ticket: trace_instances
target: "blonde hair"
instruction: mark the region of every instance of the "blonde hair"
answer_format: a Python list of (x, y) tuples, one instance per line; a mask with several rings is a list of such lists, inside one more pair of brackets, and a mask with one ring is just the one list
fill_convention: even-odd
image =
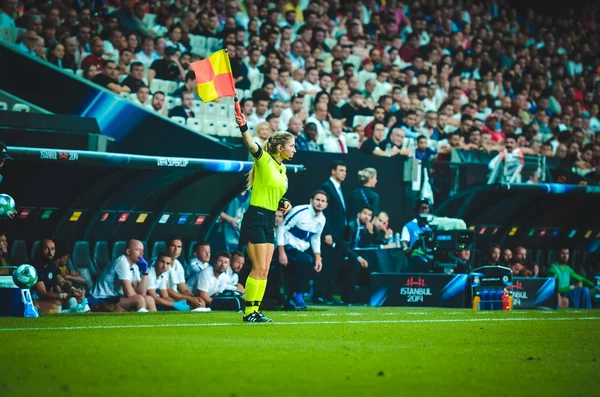
[(359, 171), (358, 174), (358, 178), (360, 182), (364, 184), (365, 183), (371, 178), (377, 175), (377, 170), (374, 168), (369, 167)]
[[(291, 133), (287, 132), (277, 132), (271, 137), (266, 140), (262, 146), (262, 150), (266, 153), (273, 155), (277, 154), (280, 150), (279, 151), (279, 146), (283, 146), (295, 138)], [(247, 179), (247, 183), (246, 185), (248, 190), (252, 188), (254, 183), (254, 164), (248, 174)]]
[(254, 136), (262, 140), (263, 139), (259, 136), (259, 132), (263, 126), (267, 126), (269, 130), (269, 136), (272, 136), (273, 132), (268, 122), (261, 122), (255, 127), (254, 132)]

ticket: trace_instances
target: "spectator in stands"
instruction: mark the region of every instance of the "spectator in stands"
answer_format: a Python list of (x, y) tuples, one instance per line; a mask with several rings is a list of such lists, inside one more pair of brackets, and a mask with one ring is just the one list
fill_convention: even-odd
[(368, 139), (362, 143), (360, 148), (360, 152), (367, 154), (372, 154), (378, 156), (386, 157), (390, 157), (399, 154), (399, 149), (392, 147), (388, 152), (381, 149), (380, 145), (385, 135), (385, 127), (383, 122), (376, 122), (373, 126), (373, 137)]
[(144, 65), (140, 62), (133, 62), (130, 66), (130, 72), (128, 76), (122, 81), (121, 85), (129, 87), (131, 93), (137, 93), (140, 87), (146, 87), (146, 85), (143, 81), (144, 75)]
[(227, 274), (227, 270), (230, 266), (231, 257), (227, 252), (222, 252), (217, 255), (213, 266), (209, 266), (198, 274), (195, 279), (195, 282), (192, 288), (193, 293), (201, 298), (205, 302), (206, 306), (210, 306), (216, 295), (223, 292), (229, 280), (229, 276)]
[(92, 51), (90, 44), (91, 32), (91, 27), (88, 25), (81, 25), (77, 28), (76, 35), (74, 38), (76, 42), (75, 60), (76, 66), (83, 67), (81, 63), (83, 59), (83, 55)]
[(486, 118), (485, 126), (483, 127), (483, 131), (489, 132), (491, 134), (493, 142), (501, 142), (505, 140), (505, 135), (502, 131), (497, 129), (498, 119), (497, 115), (493, 113)]
[(76, 39), (72, 37), (65, 37), (62, 42), (64, 47), (64, 55), (62, 59), (62, 67), (73, 70), (74, 73), (77, 69), (76, 58), (77, 44)]
[[(280, 125), (288, 126), (290, 121), (294, 117), (298, 117), (302, 123), (307, 117), (306, 111), (303, 106), (303, 96), (296, 94), (292, 97), (290, 106), (282, 111), (280, 118)], [(281, 129), (285, 131), (285, 128)]]
[(97, 70), (102, 73), (105, 62), (103, 57), (104, 53), (104, 43), (100, 37), (94, 37), (91, 41), (91, 54), (87, 56), (83, 59), (81, 63), (81, 67), (84, 68), (89, 65), (95, 65)]
[[(577, 273), (568, 265), (569, 261), (570, 253), (568, 248), (559, 248), (557, 251), (558, 257), (557, 261), (551, 264), (548, 269), (548, 276), (556, 278), (559, 294), (568, 300), (568, 307), (573, 308), (591, 308), (591, 295), (589, 289), (583, 286), (583, 284), (591, 288), (595, 286), (592, 282)], [(576, 280), (572, 283), (572, 279)]]
[(533, 261), (527, 258), (527, 252), (526, 248), (522, 246), (518, 246), (515, 250), (515, 254), (514, 257), (520, 260), (522, 265), (530, 272), (533, 277), (537, 277), (539, 273), (539, 266)]
[(151, 104), (153, 112), (161, 115), (166, 117), (167, 115), (167, 108), (165, 105), (165, 96), (164, 92), (160, 91), (156, 91), (158, 92), (155, 92), (152, 98)]
[(317, 103), (315, 107), (314, 113), (307, 119), (306, 123), (313, 123), (317, 127), (317, 131), (318, 135), (323, 140), (331, 135), (329, 122), (327, 121), (328, 115), (328, 107), (326, 103)]
[(136, 53), (136, 61), (140, 62), (143, 64), (149, 65), (161, 58), (159, 54), (155, 51), (154, 46), (154, 41), (151, 37), (145, 36), (142, 42), (142, 49)]
[(2, 8), (0, 12), (0, 27), (16, 28), (15, 20), (18, 16), (18, 0), (4, 0), (2, 4)]
[(428, 142), (427, 137), (422, 135), (417, 138), (417, 148), (416, 146), (414, 157), (419, 160), (427, 162), (435, 155), (437, 154), (437, 150), (431, 147), (427, 146)]
[(191, 290), (194, 284), (189, 282), (199, 273), (210, 265), (211, 251), (210, 245), (206, 242), (202, 242), (196, 244), (193, 248), (193, 252), (194, 258), (192, 258), (188, 267), (185, 274), (188, 286)]
[[(296, 309), (306, 309), (307, 305), (302, 297), (313, 269), (318, 273), (322, 270), (321, 245), (321, 235), (326, 221), (323, 211), (327, 206), (328, 197), (324, 191), (318, 190), (313, 193), (310, 204), (296, 206), (288, 213), (282, 225), (278, 227), (277, 232), (278, 236), (277, 241), (278, 259), (280, 264), (287, 268), (286, 277), (286, 282), (291, 298), (289, 304)], [(307, 252), (311, 248), (312, 256)]]
[(181, 64), (177, 55), (177, 48), (170, 46), (165, 49), (163, 58), (155, 61), (151, 65), (147, 76), (149, 85), (151, 85), (152, 80), (155, 78), (163, 80), (176, 81), (184, 81), (185, 77), (185, 72)]
[(299, 151), (307, 151), (320, 152), (321, 149), (318, 143), (318, 130), (316, 124), (312, 123), (306, 124), (302, 133), (297, 136), (296, 143), (296, 149)]
[(38, 37), (37, 33), (33, 30), (27, 30), (25, 34), (22, 39), (21, 43), (17, 47), (18, 49), (32, 56), (36, 57), (35, 48), (38, 42)]
[(183, 249), (182, 239), (178, 237), (172, 237), (166, 242), (167, 246), (167, 253), (171, 258), (172, 262), (170, 267), (168, 276), (166, 276), (168, 282), (166, 286), (168, 297), (175, 301), (185, 301), (192, 309), (204, 306), (204, 302), (197, 297), (193, 296), (186, 283), (184, 269), (179, 259), (181, 256)]
[(326, 138), (325, 139), (323, 146), (325, 152), (347, 154), (348, 152), (348, 148), (346, 142), (346, 137), (342, 134), (343, 126), (343, 122), (340, 120), (331, 120), (330, 125), (330, 129), (331, 135)]
[(196, 84), (196, 77), (194, 72), (195, 71), (191, 70), (186, 73), (184, 85), (180, 87), (170, 94), (169, 96), (176, 97), (180, 97), (183, 92), (190, 92), (194, 95), (194, 100), (201, 100), (196, 91), (197, 82)]
[(152, 106), (149, 102), (149, 91), (148, 87), (145, 86), (141, 86), (137, 91), (135, 95), (137, 95), (135, 97), (131, 102), (148, 110), (148, 111), (152, 111), (153, 110)]
[[(524, 156), (522, 151), (518, 148), (516, 136), (513, 134), (505, 136), (505, 149), (502, 151), (491, 160), (488, 166), (490, 170), (500, 176), (502, 182), (514, 183), (521, 181), (521, 170), (523, 169), (524, 161)], [(499, 169), (500, 163), (503, 163), (503, 170)]]
[(392, 150), (393, 148), (397, 148), (398, 153), (405, 156), (411, 157), (413, 156), (413, 152), (407, 148), (404, 147), (405, 141), (404, 142), (405, 135), (404, 131), (398, 128), (394, 128), (390, 133), (387, 138), (382, 141), (379, 145), (381, 149), (387, 152)]
[(277, 131), (279, 127), (279, 116), (271, 112), (272, 113), (268, 115), (266, 119), (271, 131)]
[(354, 117), (358, 115), (368, 116), (372, 114), (372, 111), (368, 107), (364, 106), (364, 96), (359, 90), (355, 90), (350, 93), (349, 98), (349, 102), (343, 106), (342, 105), (341, 112), (342, 116), (345, 121), (345, 126), (351, 130), (353, 126)]
[(133, 52), (127, 48), (121, 50), (119, 54), (118, 68), (121, 75), (122, 76), (127, 76), (130, 70), (130, 65), (133, 59)]
[(156, 311), (154, 299), (146, 294), (148, 283), (148, 262), (143, 258), (144, 251), (144, 247), (141, 241), (137, 240), (129, 240), (124, 254), (120, 256), (108, 266), (104, 270), (99, 276), (90, 294), (101, 303), (116, 303), (125, 310), (143, 312)]
[(247, 121), (249, 129), (254, 129), (261, 123), (266, 122), (266, 118), (268, 114), (269, 104), (270, 100), (268, 95), (263, 90), (256, 95), (256, 99), (254, 99), (255, 107), (254, 112), (248, 117)]
[(441, 140), (444, 135), (443, 131), (439, 130), (437, 126), (438, 116), (435, 111), (427, 111), (425, 115), (425, 125), (419, 129), (419, 133), (425, 136), (430, 140), (437, 141)]
[(196, 117), (195, 112), (192, 110), (194, 105), (194, 93), (187, 91), (181, 92), (181, 104), (173, 108), (169, 111), (169, 117), (182, 117), (186, 120), (191, 117), (193, 118)]
[(287, 132), (291, 133), (294, 137), (296, 140), (296, 148), (298, 145), (298, 137), (302, 132), (302, 120), (300, 120), (300, 117), (292, 117), (288, 125)]
[(103, 72), (95, 75), (92, 81), (97, 84), (114, 92), (115, 93), (130, 92), (130, 88), (126, 86), (120, 86), (117, 79), (118, 75), (117, 66), (115, 62), (111, 61), (106, 61), (104, 65)]
[(63, 68), (63, 59), (65, 55), (65, 50), (63, 45), (61, 44), (56, 44), (50, 51), (50, 55), (49, 55), (47, 60), (52, 64), (60, 68)]
[(501, 250), (500, 246), (496, 244), (493, 244), (488, 247), (487, 254), (487, 256), (483, 265), (486, 266), (498, 266), (500, 261), (501, 254)]
[(262, 147), (262, 146), (273, 134), (274, 133), (269, 123), (267, 122), (261, 122), (255, 127), (254, 134), (254, 139), (257, 144)]

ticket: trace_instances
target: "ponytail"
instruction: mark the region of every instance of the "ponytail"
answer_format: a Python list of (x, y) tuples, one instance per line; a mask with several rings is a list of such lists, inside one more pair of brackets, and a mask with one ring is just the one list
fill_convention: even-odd
[[(294, 138), (292, 134), (288, 132), (277, 132), (272, 136), (267, 139), (262, 145), (263, 155), (266, 153), (273, 155), (277, 154), (279, 151), (279, 146), (283, 146)], [(248, 190), (252, 189), (254, 182), (254, 169), (255, 165), (253, 165), (248, 174), (246, 186)]]

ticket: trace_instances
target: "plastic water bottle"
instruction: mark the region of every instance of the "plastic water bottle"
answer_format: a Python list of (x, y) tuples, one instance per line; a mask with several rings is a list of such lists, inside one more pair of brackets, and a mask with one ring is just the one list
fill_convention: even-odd
[(400, 232), (399, 234), (398, 232), (394, 234), (394, 241), (396, 249), (401, 247), (400, 240)]

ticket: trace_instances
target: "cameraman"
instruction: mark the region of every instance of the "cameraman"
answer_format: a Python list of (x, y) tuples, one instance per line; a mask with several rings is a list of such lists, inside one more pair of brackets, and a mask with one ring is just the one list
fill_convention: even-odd
[(428, 223), (428, 216), (430, 212), (432, 204), (431, 199), (424, 197), (419, 197), (415, 203), (415, 208), (417, 212), (417, 217), (410, 221), (403, 227), (401, 235), (401, 246), (407, 255), (411, 255), (415, 245), (419, 238), (419, 236), (425, 232), (432, 230)]

